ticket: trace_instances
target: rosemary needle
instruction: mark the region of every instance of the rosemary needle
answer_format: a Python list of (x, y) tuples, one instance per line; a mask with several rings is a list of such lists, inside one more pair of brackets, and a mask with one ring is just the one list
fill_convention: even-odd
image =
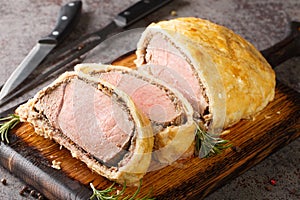
[(92, 200), (92, 199), (103, 200), (153, 200), (156, 198), (149, 197), (151, 193), (151, 190), (145, 197), (139, 198), (137, 198), (138, 193), (139, 194), (141, 188), (142, 182), (142, 178), (138, 187), (134, 194), (130, 197), (131, 196), (121, 197), (123, 196), (126, 189), (126, 181), (123, 186), (122, 191), (118, 192), (117, 188), (113, 186), (116, 184), (114, 183), (110, 186), (107, 188), (103, 190), (98, 190), (94, 187), (92, 183), (90, 183), (90, 187), (91, 187), (93, 191), (93, 195), (89, 198)]
[(9, 131), (15, 127), (20, 121), (20, 119), (18, 115), (12, 114), (7, 117), (3, 118), (0, 119), (0, 121), (7, 121), (1, 124), (0, 125), (0, 129), (1, 141), (4, 142), (9, 143), (8, 135)]
[(207, 157), (221, 153), (223, 149), (226, 149), (232, 146), (231, 144), (225, 145), (226, 144), (230, 141), (228, 140), (224, 140), (203, 130), (198, 124), (197, 126), (196, 124), (197, 128), (195, 132), (196, 142), (196, 151), (199, 152), (199, 156), (200, 158)]

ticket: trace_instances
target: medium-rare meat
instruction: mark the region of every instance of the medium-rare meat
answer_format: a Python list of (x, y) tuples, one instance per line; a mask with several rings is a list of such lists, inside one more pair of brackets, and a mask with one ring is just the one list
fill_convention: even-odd
[(176, 118), (182, 117), (182, 109), (179, 102), (173, 102), (175, 98), (169, 97), (172, 96), (161, 88), (131, 74), (122, 73), (122, 71), (118, 70), (115, 69), (99, 74), (99, 78), (100, 78), (112, 84), (128, 94), (131, 97), (138, 109), (142, 110), (150, 120), (156, 123), (176, 123)]
[(195, 125), (193, 119), (193, 108), (183, 96), (181, 93), (174, 89), (167, 86), (159, 80), (149, 75), (130, 69), (126, 67), (97, 64), (83, 64), (75, 66), (75, 71), (87, 74), (105, 81), (108, 82), (129, 95), (138, 109), (150, 119), (154, 133), (155, 140), (153, 152), (153, 159), (156, 160), (161, 164), (160, 167), (172, 163), (180, 158), (189, 157), (194, 153), (194, 141)]
[(139, 68), (147, 71), (154, 76), (159, 79), (166, 81), (170, 85), (180, 91), (189, 101), (192, 105), (196, 113), (203, 115), (208, 106), (207, 98), (206, 98), (203, 86), (199, 83), (201, 83), (198, 79), (196, 74), (191, 69), (189, 64), (183, 56), (178, 49), (173, 46), (170, 41), (166, 40), (161, 34), (155, 34), (151, 39), (147, 47), (146, 51), (145, 62), (149, 65), (144, 65), (143, 67)]
[(16, 111), (22, 121), (28, 122), (32, 124), (36, 132), (46, 138), (50, 138), (57, 142), (71, 151), (72, 155), (86, 163), (89, 168), (110, 179), (120, 183), (135, 184), (143, 177), (149, 167), (153, 145), (153, 140), (152, 131), (149, 120), (141, 113), (137, 110), (129, 97), (123, 92), (118, 90), (108, 83), (104, 83), (96, 79), (85, 74), (80, 75), (74, 72), (69, 72), (62, 75), (50, 85), (36, 94), (35, 97), (19, 107)]
[[(60, 85), (53, 91), (41, 97), (35, 108), (44, 114), (49, 120), (53, 127), (62, 131), (70, 140), (79, 145), (82, 149), (91, 154), (101, 162), (105, 163), (107, 165), (112, 165), (116, 166), (117, 164), (126, 152), (133, 132), (134, 126), (132, 118), (126, 112), (128, 111), (123, 108), (109, 96), (91, 85), (82, 80), (74, 78), (67, 83)], [(57, 104), (60, 106), (52, 106)]]
[(243, 118), (247, 118), (263, 109), (274, 97), (275, 89), (275, 73), (267, 62), (256, 48), (234, 32), (224, 27), (205, 20), (194, 18), (180, 18), (171, 20), (153, 23), (144, 31), (138, 43), (136, 52), (137, 58), (135, 62), (139, 70), (144, 71), (166, 82), (170, 85), (178, 89), (192, 104), (195, 111), (195, 119), (204, 121), (209, 131), (217, 133), (221, 130), (236, 123)]

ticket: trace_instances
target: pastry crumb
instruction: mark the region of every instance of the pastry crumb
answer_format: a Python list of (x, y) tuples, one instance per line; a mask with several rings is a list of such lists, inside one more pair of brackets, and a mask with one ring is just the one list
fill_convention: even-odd
[(51, 167), (55, 169), (60, 170), (61, 168), (60, 164), (61, 166), (61, 162), (59, 161), (53, 160), (52, 162), (52, 166)]
[(265, 115), (264, 118), (266, 119), (270, 119), (272, 117), (269, 115)]
[(172, 10), (170, 14), (172, 15), (170, 16), (177, 16), (177, 12), (174, 10)]
[(230, 132), (229, 128), (228, 130), (224, 130), (220, 135), (225, 135), (230, 133)]

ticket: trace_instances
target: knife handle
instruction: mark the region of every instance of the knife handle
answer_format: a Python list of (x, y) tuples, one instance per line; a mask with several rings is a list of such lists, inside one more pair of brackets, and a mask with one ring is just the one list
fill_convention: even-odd
[(290, 25), (291, 30), (289, 35), (284, 39), (280, 42), (260, 52), (262, 53), (262, 54), (273, 68), (274, 68), (283, 62), (291, 58), (296, 56), (300, 56), (300, 22), (293, 21)]
[(39, 43), (44, 43), (51, 44), (55, 43), (56, 44), (60, 42), (64, 37), (68, 35), (78, 22), (81, 14), (82, 2), (80, 1), (73, 1), (66, 4), (60, 9), (59, 16), (54, 29), (53, 30), (49, 35), (39, 40)]
[(114, 20), (117, 25), (122, 28), (127, 26), (139, 20), (145, 16), (151, 13), (157, 9), (170, 2), (172, 0), (143, 0), (136, 3), (127, 9), (118, 14), (116, 18)]

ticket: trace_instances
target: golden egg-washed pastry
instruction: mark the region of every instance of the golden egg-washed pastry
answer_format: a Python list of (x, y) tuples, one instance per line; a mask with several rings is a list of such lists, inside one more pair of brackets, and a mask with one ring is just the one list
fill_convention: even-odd
[(270, 66), (261, 54), (255, 47), (240, 36), (227, 28), (199, 18), (180, 18), (167, 21), (163, 21), (149, 25), (143, 33), (138, 43), (136, 52), (137, 58), (135, 62), (139, 70), (143, 70), (157, 78), (164, 81), (181, 92), (191, 103), (195, 111), (194, 115), (195, 119), (202, 119), (212, 132), (232, 125), (244, 118), (247, 118), (263, 109), (274, 98), (275, 88), (275, 75)]
[(31, 123), (36, 133), (46, 138), (52, 139), (70, 151), (72, 156), (84, 162), (92, 170), (109, 179), (122, 184), (126, 181), (126, 185), (137, 185), (148, 169), (150, 163), (154, 140), (150, 121), (140, 112), (136, 108), (130, 97), (113, 86), (100, 80), (83, 73), (70, 72), (66, 72), (51, 84), (40, 91), (31, 99), (26, 103), (17, 108), (16, 112), (20, 117), (21, 121)]

